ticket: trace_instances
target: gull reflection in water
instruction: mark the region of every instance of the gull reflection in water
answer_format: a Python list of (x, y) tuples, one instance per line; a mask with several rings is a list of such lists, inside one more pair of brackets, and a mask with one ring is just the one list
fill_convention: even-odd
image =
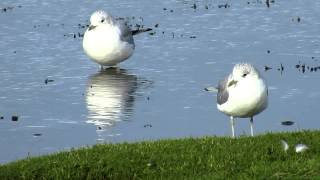
[(139, 83), (138, 78), (134, 75), (128, 74), (126, 70), (122, 69), (113, 68), (109, 68), (96, 74), (92, 75), (89, 79), (87, 87), (86, 96), (86, 103), (88, 111), (88, 118), (87, 123), (91, 123), (97, 126), (98, 141), (104, 141), (108, 137), (120, 135), (118, 134), (106, 131), (116, 124), (116, 122), (128, 120), (128, 117), (132, 114), (133, 110), (134, 103), (136, 96), (136, 91), (139, 85), (144, 83)]

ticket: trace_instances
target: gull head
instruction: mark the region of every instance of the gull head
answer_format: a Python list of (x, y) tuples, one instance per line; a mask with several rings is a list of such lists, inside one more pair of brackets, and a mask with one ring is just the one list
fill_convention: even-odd
[(257, 69), (252, 65), (248, 63), (239, 63), (234, 66), (232, 73), (230, 77), (232, 77), (228, 85), (229, 86), (235, 85), (238, 82), (242, 80), (244, 80), (250, 78), (254, 78), (258, 79), (259, 77), (259, 73)]
[(113, 17), (109, 14), (106, 12), (102, 10), (97, 10), (99, 11), (96, 11), (92, 14), (90, 18), (90, 22), (89, 31), (95, 29), (97, 26), (105, 24), (106, 25), (113, 25), (114, 21), (113, 22)]

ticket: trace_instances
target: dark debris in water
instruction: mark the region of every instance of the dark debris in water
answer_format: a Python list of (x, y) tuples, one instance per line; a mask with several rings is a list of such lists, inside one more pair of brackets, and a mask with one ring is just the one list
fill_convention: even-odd
[(248, 6), (250, 4), (265, 4), (268, 8), (272, 7), (270, 6), (275, 3), (275, 0), (250, 0), (252, 1), (247, 1)]
[[(310, 65), (309, 63), (309, 65), (305, 63), (302, 63), (300, 60), (298, 63), (294, 65), (294, 69), (296, 69), (300, 72), (304, 74), (304, 73), (311, 72), (311, 73), (314, 72), (320, 72), (320, 64)], [(284, 70), (285, 69), (283, 64), (281, 62), (280, 67), (277, 68), (277, 70), (281, 72), (281, 75)], [(264, 68), (265, 71), (271, 70), (272, 68), (271, 66), (265, 65)], [(310, 57), (316, 62), (319, 61), (314, 57)]]
[(269, 9), (270, 6), (270, 0), (266, 0), (266, 4)]
[(40, 133), (33, 133), (33, 136), (36, 137), (42, 136), (42, 134)]
[(218, 8), (230, 8), (230, 6), (227, 2), (226, 4), (222, 4), (218, 5)]
[(264, 68), (265, 71), (271, 70), (273, 68), (265, 65)]
[(11, 11), (16, 8), (20, 8), (23, 6), (19, 5), (17, 6), (11, 6), (0, 8), (1, 12), (3, 12), (3, 13)]
[(77, 32), (79, 33), (74, 33), (64, 34), (64, 37), (70, 37), (74, 38), (74, 39), (78, 37), (79, 38), (83, 38), (84, 34), (84, 33)]
[(276, 69), (281, 72), (281, 75), (284, 70), (284, 65), (283, 67), (282, 63), (280, 63), (280, 68)]
[(192, 6), (193, 9), (197, 9), (197, 5), (194, 3)]
[(151, 128), (153, 126), (150, 124), (146, 124), (145, 123), (144, 128)]
[[(70, 33), (69, 36), (74, 38), (74, 39), (78, 37), (81, 38), (85, 35), (83, 33), (82, 35), (79, 31), (78, 33)], [(64, 35), (65, 37), (68, 35)]]
[[(163, 36), (161, 37), (166, 37), (167, 34), (168, 36), (169, 37), (173, 39), (178, 37), (179, 38), (185, 38), (194, 39), (198, 37), (196, 35), (186, 34), (178, 34), (174, 32), (168, 33), (170, 32), (161, 31), (158, 33), (162, 33)], [(153, 35), (156, 34), (156, 31), (152, 32), (150, 32), (149, 35)]]
[(300, 23), (302, 19), (300, 18), (302, 17), (297, 16), (299, 17), (293, 18), (292, 17), (292, 22), (296, 22), (295, 21), (299, 23)]
[(172, 13), (173, 12), (175, 11), (172, 9), (169, 10), (168, 8), (163, 8), (164, 11), (168, 11), (167, 10)]
[(85, 25), (79, 23), (78, 26), (79, 29), (84, 29), (89, 27), (89, 24), (85, 24)]
[(17, 115), (13, 115), (11, 118), (11, 120), (16, 122), (17, 120), (18, 122), (19, 117)]
[(60, 26), (64, 27), (66, 25), (64, 23), (58, 24), (52, 24), (46, 23), (48, 24), (39, 24), (33, 25), (33, 28), (39, 28), (44, 27), (48, 28), (55, 27), (62, 27)]
[(54, 80), (50, 79), (46, 78), (48, 79), (45, 79), (45, 84), (47, 84), (51, 82), (54, 82)]
[[(311, 72), (315, 72), (320, 71), (320, 65), (316, 65), (310, 66), (312, 65), (307, 65), (304, 63), (302, 64), (299, 60), (299, 63), (295, 65), (295, 68), (299, 70), (297, 71), (303, 72), (301, 73), (305, 73), (307, 71)], [(314, 57), (311, 58), (314, 59)]]
[(311, 67), (310, 70), (310, 72), (316, 72), (317, 71), (319, 67)]
[(304, 63), (301, 67), (302, 69), (302, 73), (305, 73), (305, 65)]
[(281, 125), (288, 126), (290, 126), (295, 124), (295, 122), (291, 121), (283, 121), (282, 120)]
[[(305, 63), (302, 63), (300, 60), (298, 63), (294, 65), (294, 68), (298, 70), (300, 72), (304, 74), (304, 73), (309, 72), (320, 72), (320, 64), (316, 65), (309, 65)], [(276, 69), (281, 72), (281, 75), (284, 70), (284, 65), (281, 63), (279, 68)], [(270, 66), (265, 65), (264, 68), (265, 71), (271, 70), (273, 68)], [(318, 61), (315, 57), (311, 57), (311, 60), (312, 58), (315, 62), (319, 62)]]

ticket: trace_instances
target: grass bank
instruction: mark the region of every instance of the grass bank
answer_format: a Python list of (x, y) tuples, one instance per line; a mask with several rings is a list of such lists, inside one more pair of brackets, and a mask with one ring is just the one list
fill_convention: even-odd
[[(173, 140), (162, 140), (151, 142), (96, 145), (92, 147), (79, 149), (68, 152), (63, 152), (47, 156), (25, 159), (0, 166), (0, 179), (110, 179), (201, 179), (224, 178), (232, 179), (265, 178), (320, 178), (320, 131), (304, 131), (306, 132), (268, 134), (254, 137), (255, 138), (243, 137), (235, 139), (219, 137), (190, 138)], [(302, 153), (296, 153), (292, 145), (303, 143), (309, 146), (308, 150)], [(282, 139), (286, 140), (290, 146), (289, 150), (285, 152), (280, 142)]]

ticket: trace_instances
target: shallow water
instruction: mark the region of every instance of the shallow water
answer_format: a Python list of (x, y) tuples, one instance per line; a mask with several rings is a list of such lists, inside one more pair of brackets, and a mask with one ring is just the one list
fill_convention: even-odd
[[(235, 63), (245, 61), (255, 64), (268, 82), (270, 95), (269, 108), (255, 118), (255, 134), (261, 134), (272, 131), (293, 131), (301, 129), (319, 129), (320, 123), (317, 118), (318, 102), (320, 98), (319, 81), (320, 69), (315, 72), (311, 68), (320, 66), (320, 37), (319, 33), (320, 21), (320, 1), (276, 1), (268, 8), (264, 1), (204, 1), (172, 0), (155, 2), (146, 0), (136, 1), (87, 1), (83, 2), (47, 1), (31, 1), (2, 1), (0, 15), (0, 55), (2, 63), (0, 67), (0, 98), (1, 102), (0, 137), (1, 148), (0, 163), (6, 162), (26, 157), (55, 152), (71, 148), (107, 142), (138, 141), (152, 139), (218, 135), (223, 136), (230, 135), (230, 127), (228, 117), (216, 110), (215, 94), (205, 92), (203, 88), (214, 85), (230, 72)], [(97, 9), (104, 9), (118, 17), (127, 17), (133, 25), (137, 23), (154, 29), (155, 34), (144, 33), (135, 37), (136, 49), (134, 55), (127, 61), (121, 64), (119, 69), (109, 69), (101, 73), (99, 66), (89, 60), (82, 50), (82, 40), (78, 33), (82, 34), (86, 30), (78, 25), (87, 25), (90, 14)], [(236, 131), (238, 135), (249, 133), (249, 120), (241, 119), (236, 122)], [(282, 121), (292, 121), (296, 123), (291, 126), (281, 126)], [(11, 121), (12, 116), (19, 116), (18, 121)], [(265, 66), (272, 67), (269, 71), (264, 71)], [(284, 68), (281, 72), (281, 63)], [(304, 73), (302, 67), (305, 63)]]

